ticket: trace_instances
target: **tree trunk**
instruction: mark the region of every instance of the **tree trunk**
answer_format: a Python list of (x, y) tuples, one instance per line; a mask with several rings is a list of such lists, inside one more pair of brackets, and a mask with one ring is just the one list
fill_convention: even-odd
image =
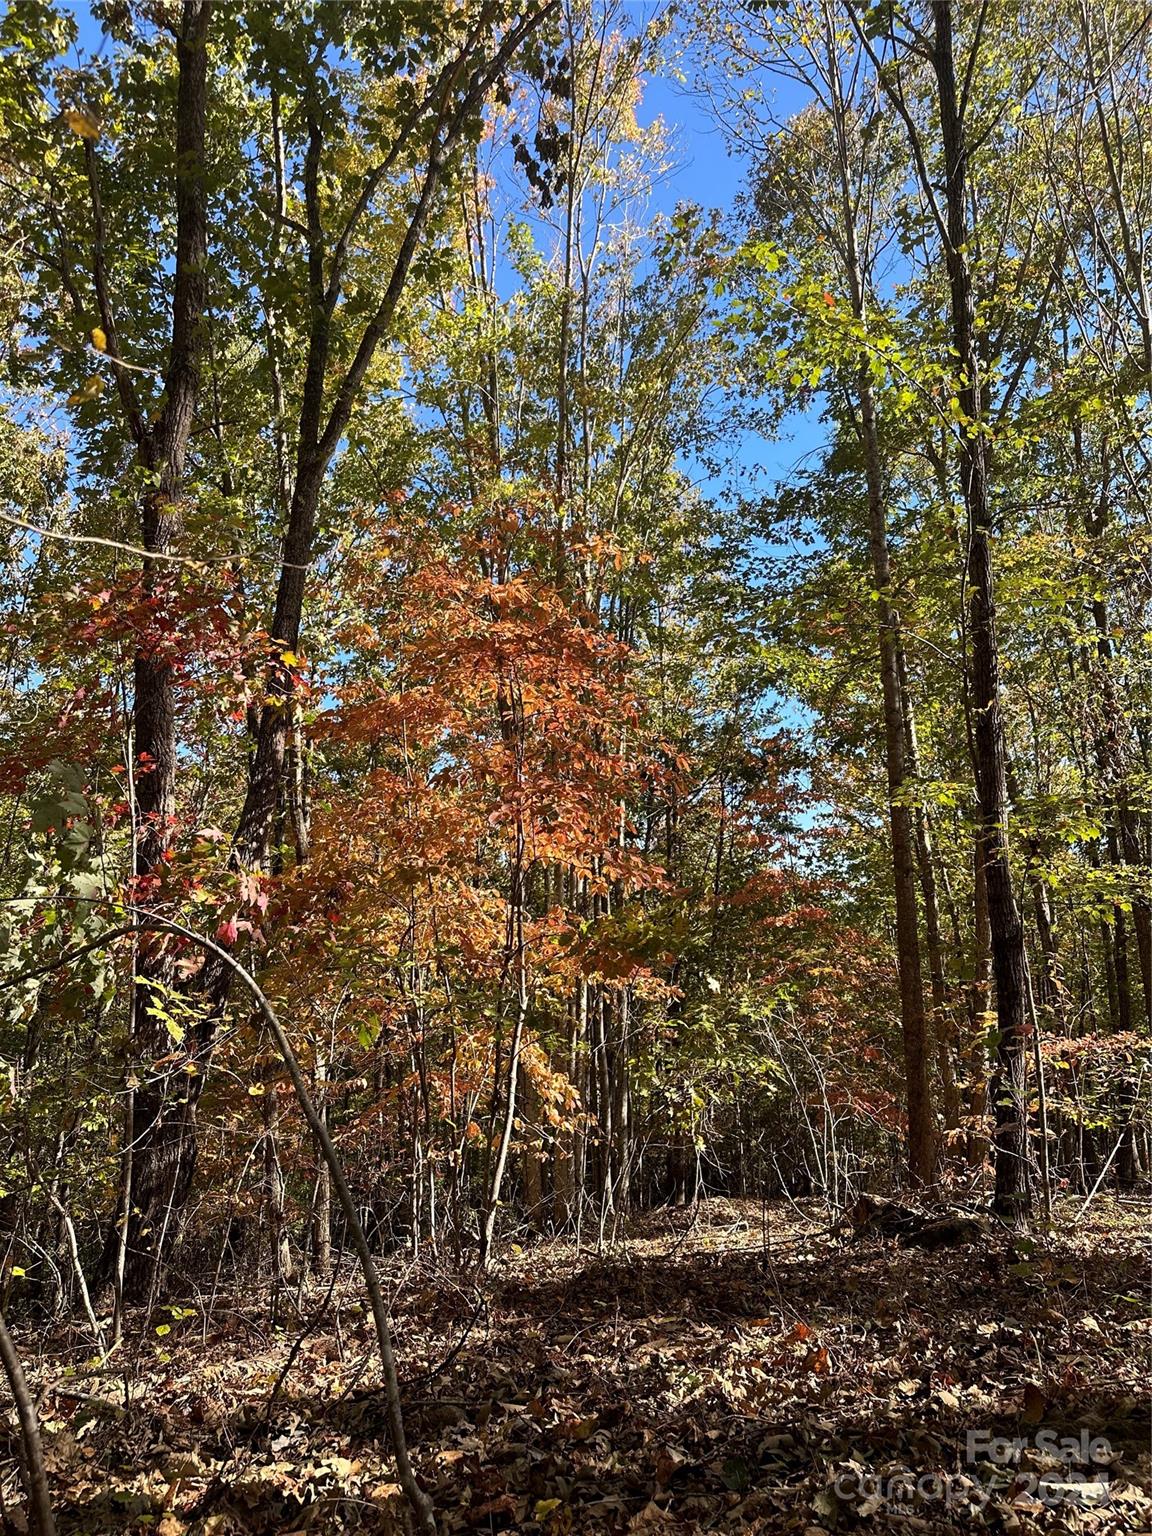
[(935, 1177), (936, 1137), (929, 1078), (929, 1056), (919, 935), (912, 811), (907, 798), (904, 709), (898, 663), (899, 615), (892, 601), (885, 493), (874, 402), (866, 367), (862, 367), (858, 381), (861, 432), (865, 455), (869, 520), (869, 545), (876, 587), (890, 835), (895, 903), (897, 958), (907, 1112), (907, 1153), (909, 1174), (914, 1183), (930, 1184)]
[[(945, 949), (941, 923), (934, 841), (927, 808), (918, 796), (913, 814), (917, 864), (920, 880), (932, 1002), (932, 1020), (928, 1035), (935, 1047), (941, 1090), (940, 1098), (945, 1130), (955, 1132), (959, 1126), (960, 1106), (953, 1055), (954, 1027), (950, 1012)], [(915, 718), (907, 677), (904, 648), (900, 643), (897, 656), (904, 716), (907, 773), (913, 781), (919, 777), (920, 769)]]
[(984, 852), (997, 1017), (996, 1078), (994, 1089), (995, 1137), (995, 1211), (1007, 1221), (1019, 1222), (1031, 1209), (1027, 1105), (1026, 996), (1024, 929), (1013, 887), (1008, 848), (1005, 734), (1001, 706), (986, 439), (983, 434), (983, 396), (975, 326), (973, 291), (967, 252), (968, 149), (956, 81), (951, 0), (933, 0), (934, 33), (932, 60), (937, 82), (945, 173), (946, 252), (950, 294), (952, 340), (960, 372), (958, 395), (963, 423), (959, 439), (960, 472), (967, 515), (971, 693), (974, 717), (974, 765)]
[(23, 1476), (28, 1496), (32, 1530), (36, 1536), (56, 1536), (56, 1528), (49, 1492), (36, 1407), (25, 1377), (21, 1360), (3, 1316), (0, 1312), (0, 1362), (8, 1381), (16, 1409), (21, 1439), (21, 1459)]
[[(144, 560), (144, 589), (153, 589), (183, 531), (182, 493), (187, 453), (197, 406), (207, 289), (207, 198), (205, 160), (207, 121), (207, 40), (212, 0), (185, 0), (176, 51), (178, 72), (175, 136), (176, 244), (171, 342), (162, 416), (151, 430), (143, 427), (130, 381), (117, 369), (141, 467), (154, 483), (142, 502), (142, 544), (156, 558)], [(128, 1162), (124, 1289), (129, 1298), (142, 1299), (162, 1284), (161, 1241), (169, 1243), (179, 1236), (180, 1217), (195, 1167), (195, 1107), (203, 1081), (202, 1064), (192, 1061), (195, 1073), (173, 1070), (157, 1079), (150, 1063), (171, 1051), (173, 1041), (163, 1020), (155, 1016), (155, 985), (170, 978), (163, 948), (142, 955), (135, 1010), (135, 1062), (129, 1067), (141, 1080), (132, 1093), (132, 1133), (123, 1153)], [(132, 727), (137, 835), (134, 872), (146, 878), (164, 855), (173, 837), (176, 802), (177, 737), (174, 674), (168, 661), (143, 646), (135, 656)], [(119, 1257), (122, 1201), (105, 1245), (102, 1278), (110, 1281)], [(102, 319), (112, 317), (100, 253), (96, 265)]]
[[(907, 1162), (912, 1182), (929, 1184), (935, 1179), (936, 1129), (931, 1100), (928, 1045), (919, 932), (912, 811), (907, 798), (908, 782), (904, 706), (899, 662), (900, 618), (894, 599), (888, 535), (887, 494), (869, 357), (862, 347), (856, 379), (860, 439), (864, 457), (867, 498), (869, 549), (877, 597), (878, 637), (896, 929), (896, 942), (907, 1117)], [(839, 61), (832, 37), (828, 36), (827, 84), (833, 110), (846, 273), (854, 316), (867, 331), (869, 300), (852, 189), (847, 105), (844, 99)]]

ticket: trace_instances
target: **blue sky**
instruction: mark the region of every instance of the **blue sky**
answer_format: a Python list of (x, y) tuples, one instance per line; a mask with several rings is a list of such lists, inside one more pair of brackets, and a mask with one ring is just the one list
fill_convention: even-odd
[[(669, 177), (656, 188), (652, 203), (661, 212), (672, 212), (678, 202), (692, 202), (729, 215), (746, 189), (753, 169), (746, 154), (729, 150), (723, 134), (702, 91), (694, 89), (691, 76), (684, 85), (668, 76), (650, 75), (638, 117), (645, 126), (660, 116), (673, 134), (676, 164)], [(806, 412), (794, 412), (782, 427), (778, 440), (742, 434), (735, 454), (738, 465), (760, 469), (766, 487), (785, 477), (823, 440), (818, 395)], [(798, 85), (785, 83), (773, 92), (775, 108), (783, 115), (800, 109), (804, 99)], [(708, 488), (715, 493), (723, 493), (724, 485), (713, 481)]]

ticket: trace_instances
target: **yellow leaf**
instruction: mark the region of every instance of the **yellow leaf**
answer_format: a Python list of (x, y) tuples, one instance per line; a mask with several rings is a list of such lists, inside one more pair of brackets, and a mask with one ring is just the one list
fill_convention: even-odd
[(248, 1086), (247, 1091), (250, 1096), (262, 1096), (265, 1092), (265, 1086), (259, 1082)]
[(90, 334), (93, 347), (100, 352), (106, 351), (107, 345), (107, 337), (105, 331), (98, 326), (93, 328)]
[(75, 134), (85, 139), (94, 140), (100, 138), (100, 129), (99, 125), (92, 115), (83, 108), (73, 108), (64, 109), (63, 116), (65, 121)]
[(282, 662), (289, 667), (293, 667), (299, 665), (299, 660), (295, 653), (289, 650), (285, 650), (281, 655)]
[(81, 386), (68, 397), (67, 405), (79, 405), (90, 402), (98, 398), (104, 389), (104, 380), (98, 375), (94, 375), (85, 380)]
[(10, 1273), (15, 1277), (25, 1277), (26, 1273), (25, 1268), (13, 1265)]
[(561, 1500), (556, 1498), (538, 1500), (535, 1507), (534, 1518), (538, 1521), (543, 1521), (561, 1506)]

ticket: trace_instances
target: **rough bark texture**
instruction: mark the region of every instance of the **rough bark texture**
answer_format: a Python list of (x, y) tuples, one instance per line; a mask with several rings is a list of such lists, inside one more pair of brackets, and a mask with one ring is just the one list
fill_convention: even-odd
[(0, 1362), (9, 1384), (15, 1406), (20, 1431), (22, 1472), (28, 1496), (33, 1536), (56, 1536), (56, 1527), (49, 1492), (36, 1407), (25, 1376), (19, 1354), (8, 1330), (4, 1317), (0, 1313)]
[(1013, 888), (1008, 849), (1005, 735), (1001, 705), (991, 530), (991, 517), (980, 364), (975, 331), (973, 290), (967, 254), (969, 235), (967, 216), (968, 158), (963, 117), (956, 78), (951, 0), (933, 0), (933, 65), (937, 82), (945, 176), (946, 247), (953, 345), (961, 377), (959, 402), (964, 424), (959, 435), (960, 472), (968, 523), (967, 579), (969, 592), (970, 682), (973, 712), (974, 767), (984, 853), (997, 1019), (996, 1076), (994, 1088), (995, 1140), (995, 1210), (1008, 1221), (1020, 1220), (1031, 1208), (1027, 1106), (1026, 995), (1024, 928)]
[(908, 779), (905, 748), (905, 729), (898, 660), (899, 614), (892, 600), (884, 484), (874, 403), (870, 383), (862, 370), (858, 391), (867, 477), (870, 551), (876, 587), (890, 835), (895, 903), (897, 956), (908, 1124), (907, 1143), (909, 1172), (913, 1182), (932, 1183), (935, 1174), (936, 1134), (930, 1093), (929, 1056), (918, 923), (917, 880), (912, 809), (907, 800)]
[[(144, 562), (143, 583), (151, 588), (165, 569), (164, 557), (177, 550), (183, 531), (182, 501), (187, 453), (199, 395), (203, 321), (207, 294), (207, 198), (204, 161), (207, 124), (207, 43), (211, 0), (185, 0), (176, 51), (178, 74), (175, 134), (176, 243), (171, 340), (162, 415), (151, 429), (143, 429), (129, 381), (122, 388), (141, 466), (149, 480), (141, 508), (142, 544), (155, 557)], [(195, 1108), (203, 1075), (173, 1072), (157, 1080), (149, 1063), (171, 1051), (171, 1037), (152, 1011), (153, 985), (166, 979), (162, 950), (141, 957), (135, 1053), (145, 1066), (133, 1095), (132, 1162), (127, 1214), (121, 1209), (105, 1251), (104, 1276), (111, 1274), (119, 1244), (119, 1223), (127, 1219), (125, 1288), (128, 1295), (139, 1300), (158, 1284), (160, 1248), (178, 1235), (180, 1215), (193, 1174)], [(136, 874), (145, 877), (162, 857), (173, 836), (176, 801), (177, 733), (174, 678), (171, 663), (153, 650), (142, 648), (134, 659), (133, 728), (137, 819)], [(97, 286), (104, 287), (102, 258)], [(105, 290), (101, 309), (110, 309)]]

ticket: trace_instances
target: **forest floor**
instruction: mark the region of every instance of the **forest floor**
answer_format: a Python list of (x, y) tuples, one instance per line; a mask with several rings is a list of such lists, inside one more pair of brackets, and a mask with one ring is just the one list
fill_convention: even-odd
[[(1061, 1235), (1026, 1246), (1001, 1240), (927, 1253), (831, 1236), (822, 1210), (719, 1200), (639, 1218), (605, 1255), (576, 1254), (573, 1245), (542, 1241), (515, 1252), (492, 1273), (484, 1290), (423, 1265), (390, 1271), (412, 1456), (446, 1531), (838, 1533), (860, 1531), (1150, 1532), (1147, 1206), (1098, 1200), (1082, 1220), (1069, 1202)], [(403, 1508), (390, 1464), (370, 1326), (350, 1268), (335, 1287), (332, 1310), (301, 1343), (282, 1378), (301, 1320), (270, 1326), (267, 1306), (234, 1294), (136, 1320), (141, 1344), (122, 1347), (100, 1368), (81, 1337), (25, 1333), (21, 1340), (39, 1399), (60, 1532), (219, 1536), (404, 1530)], [(13, 1495), (15, 1441), (7, 1440), (4, 1493)], [(299, 1310), (308, 1322), (324, 1295), (308, 1293)], [(1058, 1436), (1078, 1447), (1072, 1465), (1063, 1464)]]

